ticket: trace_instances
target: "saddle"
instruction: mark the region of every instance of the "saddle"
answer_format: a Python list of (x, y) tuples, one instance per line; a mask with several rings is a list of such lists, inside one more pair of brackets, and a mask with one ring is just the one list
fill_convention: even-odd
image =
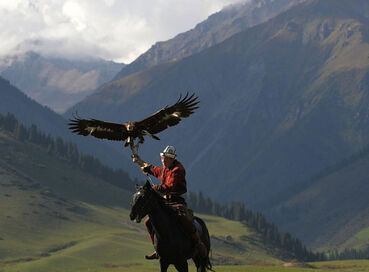
[(193, 210), (188, 208), (185, 200), (182, 196), (176, 195), (165, 195), (163, 196), (164, 204), (171, 215), (172, 215), (176, 222), (179, 228), (186, 236), (190, 236), (188, 232), (183, 225), (183, 220), (181, 220), (181, 217), (187, 217), (189, 221), (190, 220), (193, 220), (195, 228), (198, 231), (200, 238), (203, 232), (201, 223), (199, 222), (199, 218), (195, 216)]

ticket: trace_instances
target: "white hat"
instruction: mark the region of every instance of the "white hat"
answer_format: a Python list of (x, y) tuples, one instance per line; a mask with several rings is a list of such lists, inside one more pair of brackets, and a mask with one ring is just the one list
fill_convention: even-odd
[(160, 156), (163, 156), (175, 159), (176, 157), (176, 149), (172, 146), (165, 146), (167, 147), (163, 150), (164, 151), (160, 153)]

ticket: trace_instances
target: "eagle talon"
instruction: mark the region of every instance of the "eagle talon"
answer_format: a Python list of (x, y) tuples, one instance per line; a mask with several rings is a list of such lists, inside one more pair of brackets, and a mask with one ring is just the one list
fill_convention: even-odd
[(140, 144), (138, 142), (135, 146), (136, 153), (137, 152), (138, 152)]

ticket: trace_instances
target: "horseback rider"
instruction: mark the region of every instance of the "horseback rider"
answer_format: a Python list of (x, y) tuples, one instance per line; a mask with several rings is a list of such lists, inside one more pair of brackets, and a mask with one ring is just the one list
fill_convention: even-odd
[[(150, 174), (160, 179), (161, 183), (153, 186), (153, 189), (161, 193), (166, 201), (166, 204), (175, 210), (181, 224), (192, 239), (196, 248), (202, 257), (207, 255), (207, 249), (200, 239), (199, 234), (195, 227), (192, 213), (187, 209), (187, 205), (184, 198), (184, 195), (187, 191), (185, 175), (186, 173), (183, 166), (176, 158), (176, 149), (172, 146), (167, 146), (160, 154), (161, 157), (162, 167), (154, 166), (144, 161), (136, 154), (132, 154), (133, 162), (139, 165), (143, 174)], [(146, 218), (145, 223), (150, 236), (152, 244), (154, 244), (154, 231), (151, 223), (150, 218)], [(153, 253), (144, 257), (147, 259), (158, 259), (159, 257), (156, 251)]]

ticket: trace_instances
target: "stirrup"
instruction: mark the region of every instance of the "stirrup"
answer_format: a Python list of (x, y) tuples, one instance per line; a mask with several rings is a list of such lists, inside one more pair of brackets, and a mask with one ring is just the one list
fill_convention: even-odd
[(149, 255), (145, 255), (145, 259), (150, 260), (159, 259), (159, 256), (157, 252), (155, 250), (153, 253)]

